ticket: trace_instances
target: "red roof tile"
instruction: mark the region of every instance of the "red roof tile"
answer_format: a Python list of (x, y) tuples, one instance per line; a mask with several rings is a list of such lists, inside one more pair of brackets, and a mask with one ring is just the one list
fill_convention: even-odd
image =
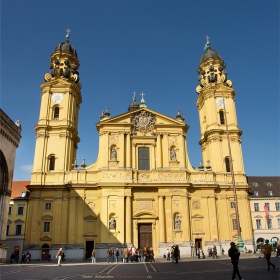
[(13, 181), (12, 184), (12, 189), (11, 198), (21, 197), (21, 192), (23, 191), (27, 191), (27, 190), (26, 186), (30, 184), (30, 181)]

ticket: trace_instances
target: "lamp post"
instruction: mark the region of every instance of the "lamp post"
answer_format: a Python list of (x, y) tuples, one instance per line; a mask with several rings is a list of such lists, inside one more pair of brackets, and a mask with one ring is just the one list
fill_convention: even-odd
[(234, 197), (235, 210), (236, 214), (236, 219), (237, 229), (238, 239), (237, 244), (239, 252), (244, 252), (243, 246), (244, 248), (244, 243), (242, 239), (241, 232), (239, 217), (238, 205), (237, 198), (236, 189), (234, 172), (233, 167), (232, 155), (231, 150), (230, 140), (228, 127), (226, 109), (226, 100), (223, 98), (217, 98), (216, 101), (217, 105), (222, 108), (224, 109), (225, 122), (226, 128), (227, 137), (229, 154), (230, 172), (231, 170), (232, 181)]

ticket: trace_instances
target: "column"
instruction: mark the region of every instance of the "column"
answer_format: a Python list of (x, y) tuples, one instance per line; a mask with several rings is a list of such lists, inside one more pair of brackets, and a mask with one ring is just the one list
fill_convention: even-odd
[(135, 169), (136, 167), (136, 144), (133, 144), (132, 151), (132, 168)]
[(154, 142), (151, 146), (151, 168), (152, 170), (155, 169), (155, 146)]
[(168, 133), (164, 133), (163, 138), (163, 145), (162, 149), (163, 161), (163, 168), (169, 168), (169, 159), (170, 157), (168, 153), (169, 149), (168, 148)]
[(166, 241), (169, 242), (173, 242), (173, 225), (172, 208), (172, 197), (173, 196), (169, 195), (165, 197), (165, 203), (166, 223), (167, 225), (171, 225), (172, 226), (167, 226), (166, 231)]
[(120, 138), (119, 145), (119, 168), (124, 168), (124, 149), (125, 151), (124, 142), (124, 133), (119, 133)]
[(130, 133), (127, 133), (126, 136), (126, 166), (124, 167), (128, 168), (131, 168), (131, 142)]
[(76, 235), (77, 217), (76, 207), (77, 205), (77, 196), (75, 195), (75, 191), (71, 190), (70, 193), (70, 203), (69, 201), (70, 207), (69, 205), (69, 210), (71, 213), (72, 214), (68, 213), (68, 243), (72, 244), (76, 243)]
[(126, 196), (126, 214), (125, 212), (126, 216), (126, 241), (127, 243), (131, 243), (132, 242), (131, 229), (132, 224), (131, 209), (131, 196)]
[(157, 169), (162, 168), (162, 156), (161, 152), (162, 154), (161, 141), (161, 136), (159, 133), (157, 136)]
[(189, 241), (190, 239), (190, 225), (189, 212), (188, 197), (187, 195), (185, 196), (182, 195), (182, 209), (185, 209), (183, 214), (182, 217), (183, 219), (182, 224), (182, 228), (184, 236), (184, 240)]
[(102, 195), (101, 198), (101, 202), (100, 209), (102, 209), (102, 211), (100, 211), (100, 226), (99, 224), (100, 230), (100, 234), (101, 240), (100, 238), (100, 243), (104, 243), (108, 242), (108, 234), (109, 230), (108, 223), (108, 207), (107, 203), (108, 197), (107, 195)]
[(159, 231), (160, 229), (159, 238), (159, 242), (165, 242), (165, 230), (164, 226), (165, 222), (164, 224), (165, 219), (164, 215), (164, 211), (163, 196), (159, 196)]
[(108, 167), (109, 155), (110, 155), (109, 150), (108, 141), (109, 143), (109, 134), (108, 132), (104, 132), (102, 136), (102, 140), (101, 140), (103, 144), (103, 148), (102, 151), (104, 152), (103, 161), (103, 166), (101, 167)]

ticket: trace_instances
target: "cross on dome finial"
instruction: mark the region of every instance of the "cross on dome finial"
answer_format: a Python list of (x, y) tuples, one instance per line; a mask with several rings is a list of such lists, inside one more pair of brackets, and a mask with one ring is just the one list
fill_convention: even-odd
[(69, 28), (65, 31), (67, 32), (66, 36), (66, 40), (69, 40), (70, 36), (69, 32), (70, 33), (71, 32)]
[(142, 100), (140, 101), (144, 100), (144, 97), (143, 96), (145, 95), (143, 91), (140, 95), (142, 96)]

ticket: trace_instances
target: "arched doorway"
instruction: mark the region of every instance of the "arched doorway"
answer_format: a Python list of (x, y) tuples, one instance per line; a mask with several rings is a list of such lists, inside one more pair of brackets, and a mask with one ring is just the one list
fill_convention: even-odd
[(44, 244), (42, 247), (42, 251), (41, 260), (48, 260), (48, 258), (50, 251), (49, 246), (48, 244)]

